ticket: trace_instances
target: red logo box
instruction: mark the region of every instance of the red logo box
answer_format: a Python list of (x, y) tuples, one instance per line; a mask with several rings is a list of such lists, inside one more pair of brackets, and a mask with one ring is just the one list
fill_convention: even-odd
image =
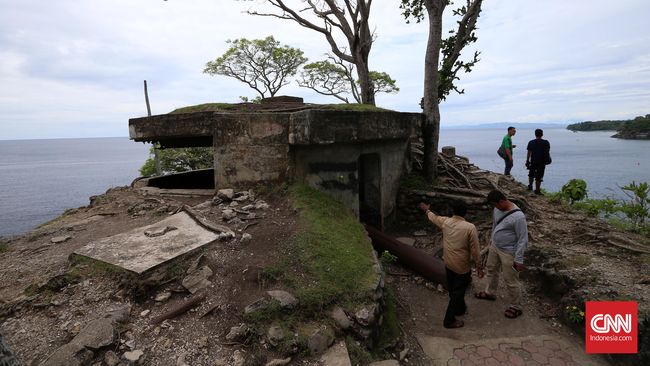
[(607, 301), (588, 301), (586, 304), (586, 315), (585, 319), (586, 333), (585, 337), (586, 349), (586, 353), (638, 353), (638, 306), (637, 302)]

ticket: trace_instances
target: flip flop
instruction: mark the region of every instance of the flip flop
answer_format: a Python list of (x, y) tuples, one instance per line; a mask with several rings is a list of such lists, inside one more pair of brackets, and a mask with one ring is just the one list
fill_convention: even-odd
[(512, 307), (508, 307), (505, 311), (504, 313), (505, 317), (512, 319), (516, 318), (522, 315), (522, 310)]
[(473, 294), (478, 299), (493, 301), (497, 300), (496, 299), (496, 296), (492, 294), (487, 293), (483, 291)]
[(456, 328), (460, 328), (464, 326), (464, 322), (460, 320), (455, 320), (455, 321), (449, 324), (443, 326), (446, 328), (451, 329)]

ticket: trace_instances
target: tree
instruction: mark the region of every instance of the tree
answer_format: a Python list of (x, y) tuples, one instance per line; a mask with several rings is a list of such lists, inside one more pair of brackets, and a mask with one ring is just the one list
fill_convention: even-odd
[[(482, 0), (467, 0), (465, 5), (454, 11), (454, 14), (462, 18), (457, 22), (457, 28), (451, 32), (450, 36), (443, 40), (442, 35), (442, 17), (449, 0), (401, 0), (401, 7), (407, 20), (412, 18), (419, 22), (424, 18), (426, 12), (429, 24), (429, 32), (425, 57), (424, 92), (422, 106), (425, 118), (422, 128), (424, 147), (424, 165), (425, 177), (431, 182), (436, 175), (437, 153), (439, 140), (440, 120), (439, 104), (453, 90), (462, 93), (463, 91), (456, 88), (453, 82), (458, 79), (457, 74), (460, 71), (470, 72), (478, 59), (479, 54), (475, 53), (473, 59), (467, 62), (459, 60), (463, 48), (477, 40), (475, 33), (477, 20), (481, 10)], [(442, 61), (440, 58), (442, 51)]]
[[(308, 64), (304, 66), (298, 81), (299, 86), (308, 88), (313, 90), (320, 94), (334, 97), (346, 103), (350, 102), (347, 95), (351, 94), (356, 103), (362, 103), (360, 96), (359, 82), (353, 77), (354, 65), (343, 61), (329, 54), (328, 59), (324, 61), (320, 61)], [(380, 92), (391, 93), (396, 93), (400, 90), (396, 85), (395, 80), (390, 77), (390, 75), (384, 72), (370, 71), (369, 74), (372, 89), (375, 94)]]
[(287, 46), (283, 46), (271, 36), (264, 39), (249, 40), (244, 38), (227, 41), (231, 46), (224, 54), (213, 61), (207, 62), (204, 73), (211, 75), (222, 75), (234, 78), (247, 84), (259, 93), (262, 98), (275, 95), (281, 87), (289, 83), (288, 78), (296, 74), (299, 67), (307, 61), (301, 50)]
[[(163, 174), (175, 173), (201, 169), (213, 168), (213, 147), (193, 147), (191, 148), (178, 148), (158, 149), (161, 169)], [(156, 169), (153, 156), (155, 147), (150, 147), (150, 156), (140, 169), (141, 176), (156, 176)]]
[[(344, 61), (354, 64), (356, 69), (360, 91), (360, 99), (363, 104), (375, 104), (368, 62), (369, 55), (373, 41), (373, 35), (369, 27), (369, 19), (372, 0), (301, 0), (300, 4), (286, 5), (284, 0), (266, 0), (269, 4), (281, 11), (281, 13), (262, 13), (255, 11), (248, 11), (250, 15), (267, 16), (294, 21), (304, 27), (320, 33), (325, 37), (334, 55)], [(338, 44), (336, 38), (345, 40), (347, 45)]]

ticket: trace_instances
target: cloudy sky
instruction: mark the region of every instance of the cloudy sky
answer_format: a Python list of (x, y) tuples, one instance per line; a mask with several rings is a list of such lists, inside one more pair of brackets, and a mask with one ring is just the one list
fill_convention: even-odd
[[(271, 35), (283, 43), (302, 49), (310, 60), (319, 60), (328, 49), (322, 37), (290, 22), (247, 15), (244, 10), (264, 7), (264, 1), (202, 0), (20, 0), (0, 0), (0, 140), (38, 138), (126, 136), (128, 118), (146, 115), (142, 81), (147, 79), (153, 114), (162, 114), (182, 106), (210, 102), (239, 102), (239, 96), (255, 97), (255, 91), (233, 79), (202, 74), (205, 63), (221, 55), (227, 48), (226, 39), (261, 38)], [(467, 93), (451, 96), (442, 106), (442, 127), (499, 122), (567, 122), (603, 119), (622, 119), (650, 113), (650, 33), (647, 28), (650, 0), (545, 0), (485, 0), (479, 26), (477, 48), (483, 53), (474, 73), (463, 76), (460, 85)], [(406, 24), (400, 14), (397, 0), (374, 0), (371, 20), (377, 36), (370, 57), (371, 69), (388, 72), (402, 89), (397, 95), (377, 95), (378, 106), (403, 111), (417, 111), (422, 91), (423, 64), (427, 33), (427, 24)], [(294, 86), (286, 86), (279, 94), (303, 96), (307, 102), (321, 103), (337, 102)], [(450, 27), (454, 19), (445, 18)]]

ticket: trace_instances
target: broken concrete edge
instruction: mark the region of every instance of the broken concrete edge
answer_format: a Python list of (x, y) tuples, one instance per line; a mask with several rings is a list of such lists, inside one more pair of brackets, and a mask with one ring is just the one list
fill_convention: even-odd
[(152, 267), (142, 272), (138, 272), (123, 268), (118, 266), (98, 259), (75, 253), (69, 255), (68, 259), (71, 263), (86, 264), (94, 265), (99, 264), (100, 266), (110, 268), (110, 271), (120, 272), (126, 274), (136, 276), (141, 279), (144, 279), (159, 276), (157, 272), (164, 269), (173, 262), (177, 261), (181, 262), (195, 255), (200, 251), (206, 250), (213, 245), (220, 241), (216, 239), (192, 250), (173, 258), (171, 258)]

